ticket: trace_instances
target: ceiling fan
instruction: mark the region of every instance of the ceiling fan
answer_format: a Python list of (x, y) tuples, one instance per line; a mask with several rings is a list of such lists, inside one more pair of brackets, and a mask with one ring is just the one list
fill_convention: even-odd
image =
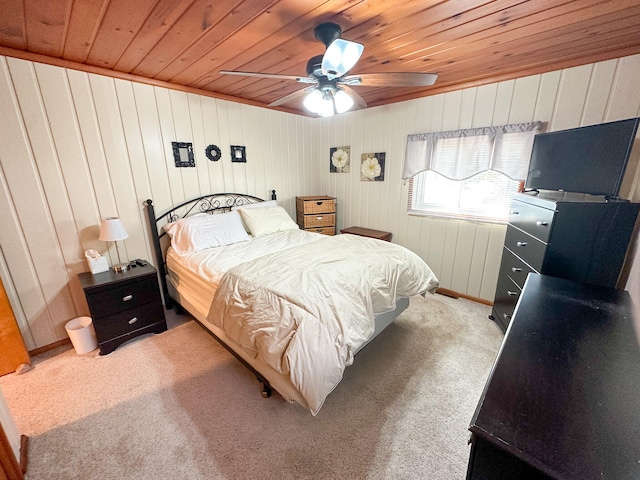
[(355, 105), (358, 108), (366, 108), (366, 102), (350, 87), (358, 85), (380, 87), (418, 87), (434, 85), (438, 75), (431, 73), (409, 72), (367, 73), (356, 75), (347, 75), (349, 71), (357, 63), (364, 49), (364, 45), (356, 42), (341, 39), (342, 31), (340, 26), (334, 23), (322, 23), (315, 27), (314, 32), (315, 38), (322, 42), (326, 48), (324, 55), (314, 56), (306, 63), (307, 77), (290, 75), (235, 71), (221, 71), (222, 74), (271, 78), (283, 80), (293, 80), (310, 86), (283, 97), (273, 102), (268, 106), (277, 106), (304, 97), (304, 105), (308, 110), (321, 116), (330, 116), (348, 111)]

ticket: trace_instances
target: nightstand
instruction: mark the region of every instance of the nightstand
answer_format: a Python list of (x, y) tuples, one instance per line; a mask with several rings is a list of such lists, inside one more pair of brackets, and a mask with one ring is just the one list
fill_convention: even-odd
[(298, 224), (303, 230), (329, 235), (335, 235), (336, 211), (336, 202), (334, 197), (324, 196), (298, 196), (296, 199), (296, 215)]
[(116, 273), (111, 269), (106, 272), (94, 274), (88, 272), (79, 274), (79, 280), (85, 294), (91, 314), (101, 355), (110, 353), (123, 343), (138, 336), (149, 333), (159, 333), (166, 331), (167, 327), (158, 282), (156, 269), (149, 265), (130, 268), (126, 272)]
[(374, 238), (390, 242), (392, 238), (392, 232), (381, 231), (359, 227), (353, 227), (346, 228), (339, 231), (343, 234), (351, 234), (365, 237)]

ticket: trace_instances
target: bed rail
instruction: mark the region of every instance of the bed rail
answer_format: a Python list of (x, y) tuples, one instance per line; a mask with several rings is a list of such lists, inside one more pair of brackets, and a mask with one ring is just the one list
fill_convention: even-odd
[[(161, 240), (166, 234), (162, 227), (166, 224), (199, 213), (225, 213), (235, 207), (265, 201), (262, 199), (248, 194), (230, 193), (215, 193), (191, 199), (171, 208), (157, 217), (156, 216), (152, 199), (147, 199), (143, 204), (145, 208), (150, 229), (156, 265), (160, 273), (159, 278), (165, 302), (165, 308), (169, 309), (173, 307), (173, 301), (169, 294), (166, 276), (167, 272), (166, 263), (166, 249), (161, 245)], [(276, 192), (271, 190), (271, 200), (276, 200)]]

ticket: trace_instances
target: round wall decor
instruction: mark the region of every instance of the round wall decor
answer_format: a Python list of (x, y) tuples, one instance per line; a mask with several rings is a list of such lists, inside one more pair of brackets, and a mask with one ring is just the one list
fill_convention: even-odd
[(215, 145), (211, 144), (213, 145), (210, 145), (206, 148), (205, 153), (208, 159), (212, 161), (218, 161), (221, 157), (221, 151), (219, 147)]

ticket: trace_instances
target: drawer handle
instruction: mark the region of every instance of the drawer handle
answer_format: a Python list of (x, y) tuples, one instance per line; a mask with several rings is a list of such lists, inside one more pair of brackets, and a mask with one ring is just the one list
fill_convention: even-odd
[(511, 211), (510, 214), (513, 215), (517, 215), (520, 213), (517, 211)]
[(510, 319), (511, 317), (511, 315), (504, 313), (503, 314), (503, 318), (506, 319)]
[(515, 244), (519, 247), (525, 247), (527, 244), (527, 242), (518, 242)]
[(538, 226), (547, 226), (548, 224), (548, 222), (544, 221), (537, 221), (536, 224)]
[(133, 295), (129, 294), (131, 295), (128, 295), (122, 298), (122, 301), (127, 302), (125, 301), (129, 301), (133, 299)]
[(323, 218), (323, 216), (317, 216), (316, 219), (318, 220), (322, 220)]
[(521, 272), (522, 270), (521, 268), (513, 267), (511, 269), (513, 273)]
[(318, 201), (317, 203), (316, 201), (316, 205), (320, 206), (324, 203), (322, 201)]
[(510, 291), (508, 289), (507, 294), (510, 296), (517, 296), (518, 294), (518, 292)]
[(127, 322), (131, 325), (137, 322), (138, 321), (137, 317), (134, 317)]

